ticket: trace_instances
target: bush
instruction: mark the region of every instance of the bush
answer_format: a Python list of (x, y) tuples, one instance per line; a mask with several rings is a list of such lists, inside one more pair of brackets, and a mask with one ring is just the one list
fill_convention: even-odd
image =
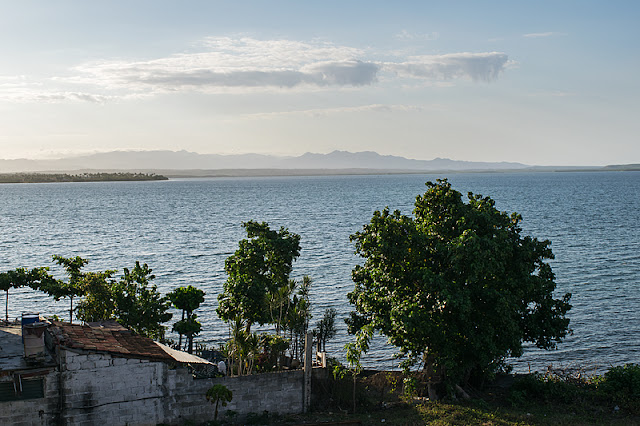
[(560, 370), (550, 370), (543, 374), (535, 373), (524, 376), (515, 381), (511, 391), (509, 398), (512, 405), (520, 405), (531, 400), (540, 401), (549, 404), (584, 404), (592, 400), (595, 395), (592, 391), (596, 389), (591, 379), (588, 376), (576, 375)]
[(605, 373), (604, 377), (598, 384), (598, 390), (609, 398), (615, 403), (635, 414), (640, 414), (640, 365), (636, 364), (625, 364), (627, 365), (613, 367)]

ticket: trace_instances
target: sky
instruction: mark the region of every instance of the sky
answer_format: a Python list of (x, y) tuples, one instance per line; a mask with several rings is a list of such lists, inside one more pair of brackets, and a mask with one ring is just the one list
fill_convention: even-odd
[(534, 165), (598, 165), (640, 163), (640, 2), (632, 1), (344, 1), (132, 1), (36, 0), (19, 2), (0, 0), (0, 158), (53, 158), (118, 150), (184, 150), (201, 153), (230, 154), (254, 153), (295, 156), (308, 152), (363, 151), (427, 160), (439, 157), (469, 161), (511, 161)]

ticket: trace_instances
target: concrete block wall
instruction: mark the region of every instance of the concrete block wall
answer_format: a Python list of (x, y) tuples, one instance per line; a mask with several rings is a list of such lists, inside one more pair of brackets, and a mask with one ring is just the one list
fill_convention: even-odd
[(210, 379), (193, 379), (186, 369), (181, 369), (171, 371), (175, 378), (175, 386), (171, 403), (165, 413), (167, 417), (165, 421), (169, 423), (178, 423), (188, 420), (199, 422), (207, 420), (213, 420), (215, 406), (206, 399), (205, 394), (210, 387), (216, 384), (222, 384), (232, 391), (234, 399), (225, 407), (219, 406), (219, 418), (223, 418), (226, 411), (233, 410), (241, 418), (250, 413), (262, 414), (266, 411), (270, 413), (287, 414), (302, 413), (303, 372), (298, 370), (237, 377), (225, 377)]
[[(35, 377), (31, 379), (43, 379), (44, 393), (44, 398), (4, 402), (0, 402), (0, 425), (17, 425), (19, 426), (52, 425), (56, 424), (57, 420), (59, 396), (58, 389), (58, 372), (54, 370), (43, 376)], [(3, 381), (13, 381), (9, 375), (0, 379)]]
[(87, 354), (76, 353), (68, 350), (61, 350), (60, 354), (62, 369), (62, 417), (67, 425), (87, 425), (104, 424), (104, 419), (109, 419), (109, 424), (156, 424), (163, 421), (164, 415), (162, 401), (166, 394), (166, 386), (163, 386), (165, 377), (166, 364), (138, 359), (116, 358), (106, 354), (91, 353)]
[(194, 379), (186, 367), (171, 368), (167, 363), (134, 359), (116, 358), (106, 354), (84, 354), (61, 350), (63, 407), (62, 417), (67, 425), (87, 425), (104, 424), (106, 418), (109, 425), (154, 425), (160, 423), (180, 423), (189, 420), (199, 423), (213, 419), (214, 407), (205, 397), (206, 391), (216, 383), (223, 384), (233, 392), (233, 399), (226, 407), (219, 407), (219, 415), (223, 416), (225, 411), (234, 410), (240, 418), (250, 413), (260, 414), (264, 412), (284, 414), (300, 413), (302, 409), (303, 372), (299, 370), (239, 377), (227, 377), (211, 379)]

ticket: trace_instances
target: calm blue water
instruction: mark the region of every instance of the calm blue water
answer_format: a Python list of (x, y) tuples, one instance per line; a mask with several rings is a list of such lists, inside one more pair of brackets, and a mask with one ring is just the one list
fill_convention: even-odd
[[(424, 182), (444, 175), (395, 175), (387, 176), (346, 176), (190, 179), (153, 182), (122, 182), (0, 185), (0, 270), (51, 265), (56, 275), (61, 273), (50, 263), (51, 255), (80, 256), (90, 259), (87, 270), (132, 268), (136, 260), (148, 263), (157, 277), (155, 282), (163, 293), (182, 285), (194, 285), (206, 291), (206, 300), (199, 313), (205, 329), (199, 339), (211, 343), (224, 341), (228, 329), (216, 316), (217, 295), (225, 282), (224, 259), (236, 250), (238, 240), (244, 237), (241, 222), (249, 220), (268, 221), (272, 227), (285, 226), (302, 237), (302, 253), (294, 267), (294, 277), (312, 276), (313, 327), (326, 307), (335, 307), (343, 319), (350, 309), (345, 296), (353, 287), (349, 274), (358, 260), (348, 237), (369, 221), (374, 210), (388, 206), (410, 214), (416, 195), (425, 192)], [(455, 189), (491, 196), (499, 209), (522, 213), (524, 234), (551, 240), (556, 259), (552, 262), (560, 293), (572, 292), (571, 326), (575, 333), (552, 352), (529, 349), (515, 365), (518, 370), (543, 369), (548, 365), (607, 367), (628, 362), (640, 362), (640, 173), (634, 172), (588, 173), (448, 174)], [(65, 316), (69, 305), (64, 301), (56, 303), (40, 293), (25, 289), (12, 292), (8, 313), (15, 318), (26, 310)], [(392, 350), (382, 337), (375, 342), (367, 362), (381, 368), (393, 368)], [(347, 339), (344, 323), (339, 320), (340, 334), (327, 348), (341, 358), (341, 349)]]

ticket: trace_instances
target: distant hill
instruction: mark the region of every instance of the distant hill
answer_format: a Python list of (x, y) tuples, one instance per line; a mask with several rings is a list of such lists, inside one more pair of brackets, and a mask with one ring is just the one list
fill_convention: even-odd
[(0, 173), (31, 172), (52, 172), (86, 170), (133, 171), (148, 171), (161, 170), (165, 172), (172, 170), (270, 169), (299, 170), (311, 169), (318, 170), (360, 169), (397, 172), (406, 171), (438, 171), (442, 170), (457, 171), (510, 170), (524, 169), (530, 166), (519, 163), (458, 161), (449, 159), (438, 158), (431, 160), (416, 160), (397, 156), (383, 155), (370, 151), (353, 153), (345, 151), (334, 151), (328, 154), (306, 153), (297, 157), (288, 157), (254, 154), (229, 155), (201, 154), (185, 151), (161, 151), (117, 151), (49, 160), (32, 160), (26, 159), (0, 160)]

